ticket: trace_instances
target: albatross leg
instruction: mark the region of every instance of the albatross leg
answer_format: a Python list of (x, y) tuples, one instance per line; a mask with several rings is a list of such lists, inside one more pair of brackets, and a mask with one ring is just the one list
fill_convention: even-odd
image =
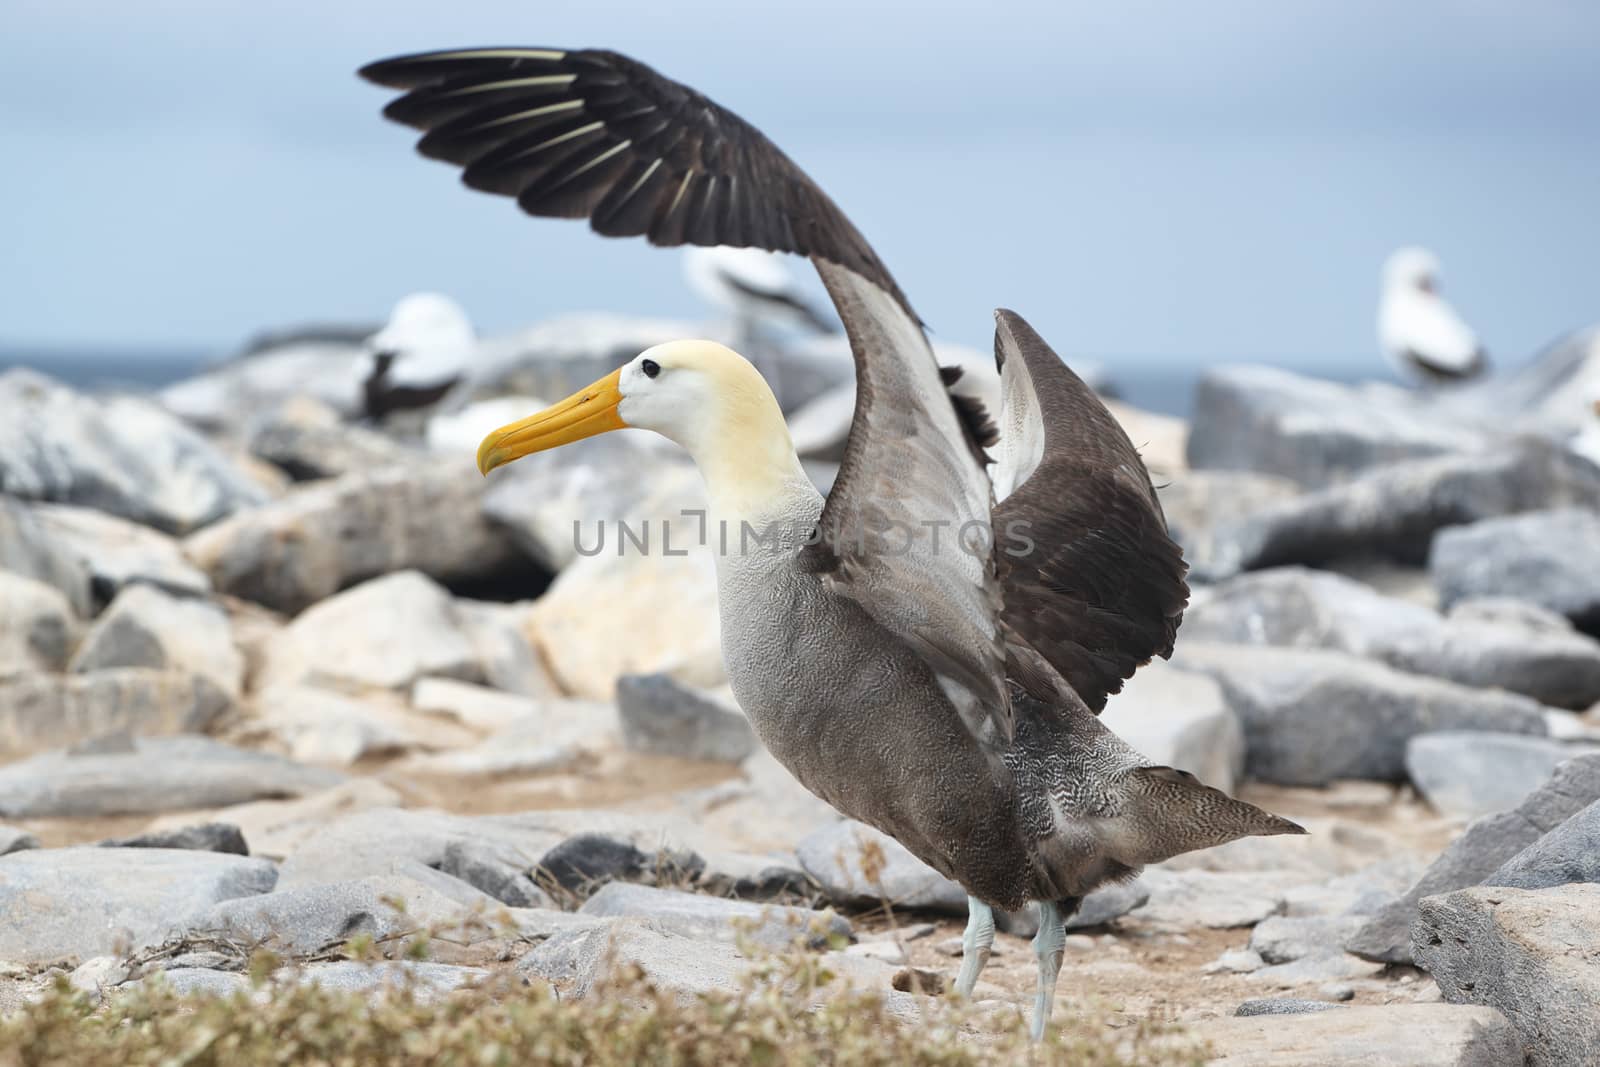
[(962, 998), (970, 997), (976, 982), (990, 955), (995, 933), (995, 923), (992, 908), (976, 897), (968, 896), (969, 920), (963, 935), (963, 952), (962, 963), (955, 987), (956, 994)]
[(1056, 902), (1039, 901), (1040, 925), (1032, 944), (1038, 961), (1039, 973), (1031, 1030), (1033, 1040), (1042, 1042), (1052, 1011), (1056, 986), (1063, 959), (1066, 921), (1077, 909), (1081, 899), (1073, 897)]

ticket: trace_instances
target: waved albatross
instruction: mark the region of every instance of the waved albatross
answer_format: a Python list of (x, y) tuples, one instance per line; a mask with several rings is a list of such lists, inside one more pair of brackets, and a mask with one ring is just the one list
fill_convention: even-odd
[(1250, 834), (1304, 833), (1300, 827), (1143, 758), (1098, 721), (1108, 695), (1153, 655), (1169, 656), (1187, 596), (1184, 568), (1139, 455), (1105, 407), (1016, 313), (998, 311), (995, 349), (1003, 383), (997, 457), (986, 474), (995, 427), (974, 403), (952, 398), (915, 312), (874, 251), (827, 195), (757, 129), (698, 93), (614, 52), (491, 47), (397, 57), (363, 68), (365, 78), (403, 91), (384, 114), (425, 131), (420, 152), (462, 166), (469, 187), (512, 196), (530, 214), (586, 219), (601, 235), (644, 235), (657, 245), (749, 246), (810, 257), (846, 327), (858, 375), (855, 410), (840, 471), (826, 501), (805, 476), (773, 392), (745, 358), (714, 342), (685, 340), (654, 346), (571, 398), (489, 434), (477, 454), (484, 474), (525, 455), (626, 426), (657, 430), (689, 451), (705, 481), (712, 526), (728, 537), (716, 560), (724, 656), (733, 690), (764, 744), (809, 789), (839, 810), (887, 833), (971, 894), (958, 993), (969, 995), (991, 950), (993, 909), (1040, 903), (1033, 1035), (1042, 1037), (1053, 1005), (1067, 919), (1096, 885), (1131, 877), (1145, 864)]

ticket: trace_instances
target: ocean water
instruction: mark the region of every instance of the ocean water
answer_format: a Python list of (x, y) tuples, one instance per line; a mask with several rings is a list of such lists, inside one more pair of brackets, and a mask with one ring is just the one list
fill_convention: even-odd
[[(197, 350), (138, 349), (121, 350), (0, 346), (0, 372), (14, 366), (28, 366), (82, 390), (128, 389), (153, 390), (195, 374), (216, 360), (216, 353)], [(1119, 399), (1148, 411), (1185, 417), (1192, 411), (1194, 389), (1207, 364), (1204, 360), (1161, 362), (1102, 360)], [(1291, 368), (1298, 372), (1345, 382), (1382, 376), (1382, 364), (1355, 360)]]

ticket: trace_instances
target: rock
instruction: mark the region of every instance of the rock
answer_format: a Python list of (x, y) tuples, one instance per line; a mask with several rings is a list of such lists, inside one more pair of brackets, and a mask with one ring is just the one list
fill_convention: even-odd
[(832, 388), (807, 402), (786, 418), (796, 453), (802, 458), (838, 462), (843, 459), (844, 443), (854, 416), (855, 386), (853, 382), (847, 382)]
[(178, 596), (205, 596), (211, 592), (210, 579), (187, 560), (176, 538), (138, 523), (89, 508), (41, 502), (31, 507), (39, 528), (79, 560), (91, 578), (95, 601), (107, 604), (125, 587), (135, 583), (153, 586)]
[(219, 938), (261, 945), (291, 956), (318, 954), (337, 947), (362, 934), (378, 942), (424, 928), (460, 940), (470, 940), (470, 932), (462, 928), (472, 912), (461, 903), (411, 878), (390, 874), (350, 881), (306, 886), (221, 902), (188, 921), (185, 935), (191, 938)]
[(1430, 805), (1443, 814), (1473, 818), (1514, 808), (1522, 799), (1545, 782), (1559, 763), (1596, 748), (1570, 745), (1548, 739), (1471, 731), (1442, 731), (1413, 737), (1406, 748), (1406, 769), (1412, 781)]
[(527, 605), (492, 603), (456, 598), (455, 605), (461, 628), (475, 648), (485, 684), (499, 690), (527, 697), (550, 698), (561, 695), (559, 688), (546, 667), (537, 657), (525, 631)]
[[(1491, 519), (1441, 531), (1435, 539), (1428, 563), (1446, 606), (1466, 597), (1515, 596), (1565, 616), (1581, 629), (1600, 634), (1600, 509), (1600, 499), (1594, 499), (1584, 508), (1573, 507)], [(1591, 467), (1599, 480), (1600, 469)]]
[(149, 831), (135, 836), (99, 842), (100, 847), (181, 849), (205, 851), (239, 855), (250, 855), (249, 848), (242, 832), (237, 826), (224, 823), (199, 823), (169, 831)]
[(1215, 531), (1216, 552), (1198, 576), (1213, 581), (1244, 570), (1289, 564), (1320, 564), (1348, 558), (1376, 556), (1416, 565), (1425, 562), (1435, 533), (1445, 527), (1541, 509), (1574, 505), (1600, 507), (1600, 469), (1546, 440), (1527, 438), (1504, 441), (1488, 453), (1414, 460), (1376, 468), (1343, 485), (1330, 487), (1264, 508)]
[(706, 506), (703, 484), (687, 457), (648, 431), (624, 431), (586, 440), (561, 450), (534, 455), (493, 474), (482, 500), (483, 516), (512, 539), (528, 558), (554, 575), (589, 555), (616, 555), (620, 522), (637, 533), (649, 526), (657, 543), (662, 536), (662, 523), (671, 520), (670, 548), (676, 551), (700, 540)]
[[(834, 903), (849, 906), (868, 906), (884, 902), (899, 908), (932, 910), (964, 916), (968, 910), (966, 890), (923, 863), (894, 839), (852, 819), (827, 824), (802, 839), (796, 851), (800, 865)], [(1150, 893), (1140, 882), (1131, 885), (1110, 884), (1092, 892), (1066, 926), (1071, 930), (1104, 924), (1145, 904)], [(1000, 922), (1018, 936), (1031, 936), (1027, 910), (1011, 916), (1000, 916)], [(1031, 920), (1033, 930), (1038, 925), (1036, 916)]]
[(737, 707), (694, 691), (664, 674), (626, 675), (618, 679), (616, 695), (624, 744), (629, 750), (692, 759), (740, 763), (754, 751), (758, 744), (747, 719)]
[(371, 580), (328, 599), (304, 611), (268, 645), (260, 683), (265, 686), (306, 682), (358, 688), (402, 689), (428, 674), (481, 681), (482, 671), (474, 645), (464, 632), (449, 593), (429, 578), (417, 571), (403, 571)]
[(71, 670), (81, 674), (114, 667), (172, 668), (205, 677), (236, 699), (241, 691), (245, 662), (232, 641), (228, 617), (218, 606), (200, 599), (179, 599), (149, 586), (135, 585), (122, 590), (90, 628), (71, 661)]
[(333, 332), (318, 330), (283, 333), (262, 340), (261, 346), (163, 389), (158, 397), (164, 407), (187, 420), (207, 428), (226, 429), (236, 424), (242, 412), (259, 412), (296, 396), (307, 395), (332, 406), (343, 415), (350, 416), (360, 412), (361, 384), (370, 360), (361, 341), (377, 329), (377, 325)]
[(774, 949), (785, 949), (802, 940), (813, 947), (823, 947), (830, 938), (848, 938), (852, 930), (848, 921), (839, 916), (810, 909), (749, 903), (648, 886), (611, 882), (592, 895), (579, 910), (581, 914), (600, 917), (648, 919), (658, 931), (694, 938), (735, 942), (747, 937), (755, 943)]
[(1387, 963), (1408, 963), (1412, 961), (1410, 931), (1419, 899), (1478, 884), (1512, 858), (1573, 815), (1600, 798), (1600, 755), (1576, 757), (1559, 766), (1548, 781), (1528, 796), (1512, 811), (1486, 816), (1473, 822), (1431, 865), (1420, 880), (1403, 895), (1381, 909), (1372, 919), (1346, 942), (1346, 949), (1362, 957)]
[(692, 851), (660, 849), (654, 854), (648, 854), (627, 839), (601, 833), (581, 833), (569, 837), (543, 855), (536, 865), (539, 876), (572, 893), (588, 893), (598, 885), (620, 880), (627, 881), (643, 878), (674, 880), (697, 877), (704, 867), (704, 859)]
[(1374, 383), (1346, 386), (1264, 366), (1228, 365), (1207, 369), (1197, 385), (1187, 450), (1188, 465), (1197, 469), (1246, 470), (1278, 475), (1312, 487), (1339, 483), (1368, 468), (1403, 460), (1449, 453), (1483, 451), (1490, 445), (1486, 433), (1446, 418), (1433, 417), (1405, 391)]
[(12, 413), (0, 430), (0, 491), (25, 499), (57, 501), (87, 506), (171, 532), (185, 532), (210, 523), (234, 511), (260, 502), (264, 495), (209, 442), (152, 402), (134, 396), (88, 397), (38, 373), (15, 368), (0, 375), (0, 407)]
[(276, 976), (281, 981), (291, 981), (301, 985), (313, 985), (332, 992), (363, 993), (373, 996), (385, 995), (404, 989), (420, 1002), (425, 1003), (490, 977), (492, 972), (483, 968), (413, 961), (380, 961), (370, 962), (345, 960), (313, 963), (297, 968), (287, 969)]
[(71, 601), (53, 586), (16, 573), (0, 570), (0, 675), (39, 671), (49, 672), (63, 670), (77, 631), (77, 624)]
[(1215, 960), (1201, 968), (1202, 974), (1233, 973), (1249, 973), (1262, 968), (1265, 964), (1261, 957), (1253, 951), (1246, 949), (1235, 949), (1224, 952)]
[(0, 824), (0, 856), (29, 849), (36, 849), (40, 847), (40, 842), (34, 835), (16, 827)]
[(1524, 1038), (1529, 1064), (1556, 1066), (1600, 1061), (1600, 964), (1594, 949), (1600, 938), (1600, 884), (1577, 884), (1534, 891), (1481, 887), (1422, 899), (1412, 934), (1415, 957), (1434, 976), (1447, 1002), (1488, 1005), (1502, 1011)]
[(149, 813), (207, 807), (273, 796), (298, 795), (338, 783), (342, 777), (334, 772), (305, 767), (273, 755), (242, 750), (203, 737), (181, 736), (162, 738), (141, 737), (127, 740), (119, 751), (78, 753), (68, 750), (47, 753), (0, 768), (0, 814), (24, 818)]
[(1347, 915), (1371, 916), (1407, 890), (1423, 873), (1431, 856), (1401, 853), (1386, 857), (1359, 870), (1320, 882), (1291, 887), (1284, 893), (1285, 915), (1294, 918)]
[(1268, 964), (1288, 963), (1310, 956), (1343, 955), (1343, 942), (1364, 923), (1360, 916), (1298, 917), (1275, 916), (1266, 919), (1252, 929), (1249, 945)]
[(1208, 1046), (1207, 1067), (1429, 1067), (1505, 1067), (1522, 1062), (1523, 1046), (1520, 1037), (1501, 1013), (1487, 1008), (1444, 1005), (1393, 1004), (1353, 1006), (1336, 1011), (1206, 1019), (1187, 1024), (1170, 1041), (1175, 1047), (1189, 1047), (1198, 1042)]
[(356, 778), (333, 787), (290, 799), (254, 801), (205, 811), (161, 816), (152, 821), (147, 828), (147, 833), (160, 833), (183, 829), (197, 820), (228, 823), (239, 827), (255, 855), (280, 861), (325, 825), (342, 816), (376, 808), (397, 808), (401, 798), (395, 790), (371, 778)]
[(35, 964), (113, 954), (122, 946), (136, 948), (160, 943), (184, 918), (223, 900), (270, 892), (278, 875), (273, 864), (265, 860), (198, 851), (96, 848), (91, 846), (17, 852), (0, 858), (0, 959)]
[(1557, 625), (1503, 609), (1455, 612), (1446, 620), (1429, 608), (1379, 594), (1364, 584), (1338, 575), (1284, 566), (1226, 580), (1189, 608), (1184, 619), (1184, 639), (1264, 645), (1331, 649), (1378, 660), (1405, 671), (1438, 677), (1476, 688), (1500, 687), (1557, 707), (1586, 708), (1600, 697), (1600, 643), (1573, 632), (1556, 616)]
[(1233, 1014), (1237, 1017), (1248, 1017), (1268, 1015), (1293, 1015), (1326, 1011), (1340, 1007), (1340, 1005), (1326, 1001), (1289, 998), (1258, 998), (1247, 1000), (1238, 1005)]
[(242, 974), (220, 971), (202, 967), (177, 967), (156, 971), (124, 987), (130, 989), (141, 987), (149, 983), (163, 983), (180, 997), (197, 996), (210, 996), (227, 997), (239, 992), (246, 992), (252, 987), (249, 978)]
[(420, 711), (449, 716), (470, 729), (482, 732), (496, 732), (541, 716), (541, 709), (547, 702), (531, 700), (523, 696), (508, 694), (488, 687), (447, 678), (427, 677), (418, 680), (411, 689), (411, 705)]
[(463, 458), (382, 469), (300, 487), (270, 504), (247, 510), (188, 539), (184, 549), (219, 590), (286, 612), (295, 613), (349, 586), (394, 571), (415, 570), (447, 583), (467, 583), (525, 575), (527, 566), (505, 536), (477, 516), (482, 480)]
[(31, 506), (0, 493), (0, 571), (10, 572), (39, 581), (54, 588), (66, 596), (75, 613), (82, 616), (91, 614), (94, 609), (89, 570), (79, 555), (53, 537), (36, 516), (38, 505)]
[(1484, 885), (1537, 889), (1577, 882), (1600, 883), (1600, 801), (1596, 801), (1568, 818), (1509, 860), (1484, 880)]
[(68, 979), (68, 985), (77, 992), (86, 994), (97, 1001), (103, 989), (118, 985), (127, 980), (130, 971), (126, 962), (114, 956), (98, 956), (85, 961), (72, 971)]
[(1301, 882), (1301, 876), (1292, 872), (1216, 872), (1201, 870), (1173, 870), (1153, 865), (1144, 871), (1138, 882), (1146, 888), (1150, 900), (1136, 911), (1136, 917), (1180, 928), (1199, 926), (1222, 929), (1252, 926), (1284, 912), (1284, 887)]
[(1404, 776), (1405, 745), (1416, 734), (1445, 729), (1478, 729), (1542, 736), (1547, 732), (1540, 705), (1524, 697), (1503, 692), (1473, 690), (1444, 681), (1405, 674), (1344, 653), (1318, 650), (1256, 649), (1246, 646), (1191, 642), (1179, 644), (1175, 661), (1183, 668), (1212, 675), (1220, 682), (1227, 700), (1244, 727), (1249, 775), (1275, 784), (1315, 786), (1346, 777), (1398, 782)]
[(422, 880), (430, 873), (451, 869), (453, 879), (472, 877), (475, 883), (459, 882), (491, 897), (515, 887), (508, 904), (543, 899), (529, 875), (541, 857), (568, 835), (551, 827), (536, 814), (525, 816), (460, 816), (437, 812), (371, 808), (340, 818), (315, 830), (288, 855), (282, 866), (280, 888), (286, 889), (395, 873)]
[(1218, 538), (1245, 519), (1266, 508), (1295, 498), (1303, 491), (1296, 482), (1279, 476), (1246, 471), (1212, 470), (1186, 470), (1157, 485), (1157, 492), (1171, 538), (1184, 548), (1184, 556), (1196, 573), (1206, 576), (1229, 571), (1240, 554), (1238, 547)]
[(262, 691), (256, 698), (256, 716), (244, 731), (246, 737), (267, 736), (288, 747), (291, 757), (302, 762), (333, 766), (349, 766), (367, 757), (469, 745), (477, 739), (473, 732), (407, 708), (396, 699), (379, 693), (359, 700), (310, 685), (273, 685)]
[(23, 674), (0, 678), (0, 753), (26, 753), (129, 730), (142, 735), (198, 732), (208, 729), (231, 708), (229, 695), (204, 677), (142, 668), (124, 668), (79, 675)]
[[(566, 568), (528, 613), (528, 637), (567, 694), (586, 699), (612, 700), (617, 679), (624, 675), (663, 672), (688, 685), (710, 688), (724, 683), (714, 562), (710, 552), (685, 539), (686, 556), (662, 554), (657, 526), (655, 554), (644, 555), (630, 547), (620, 557), (609, 544), (603, 554), (582, 558)], [(604, 612), (594, 611), (595, 604), (607, 605)]]
[(1244, 735), (1236, 717), (1224, 701), (1219, 685), (1208, 676), (1178, 670), (1164, 661), (1152, 661), (1126, 682), (1122, 691), (1109, 699), (1101, 720), (1112, 731), (1153, 762), (1188, 771), (1207, 784), (1231, 793), (1245, 763)]
[(1277, 988), (1297, 988), (1313, 985), (1320, 987), (1356, 979), (1375, 979), (1384, 972), (1384, 965), (1364, 960), (1356, 956), (1335, 950), (1312, 953), (1292, 961), (1264, 967), (1248, 975), (1248, 981)]
[(389, 436), (362, 426), (347, 424), (337, 409), (311, 395), (297, 394), (249, 419), (244, 434), (246, 448), (253, 455), (281, 469), (295, 482), (336, 477), (417, 460), (419, 455)]

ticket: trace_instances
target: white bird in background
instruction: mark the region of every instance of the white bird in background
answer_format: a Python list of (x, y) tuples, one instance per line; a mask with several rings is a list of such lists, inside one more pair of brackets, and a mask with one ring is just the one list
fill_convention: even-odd
[(1404, 247), (1392, 253), (1384, 263), (1378, 327), (1381, 346), (1404, 378), (1432, 384), (1470, 379), (1486, 371), (1488, 357), (1473, 332), (1438, 293), (1439, 260), (1431, 251), (1418, 247)]
[(810, 303), (799, 284), (776, 253), (757, 248), (738, 248), (727, 246), (691, 246), (685, 250), (684, 273), (691, 288), (711, 306), (732, 317), (740, 342), (752, 339), (761, 325), (808, 329), (820, 333), (837, 333), (839, 326)]
[(1600, 467), (1600, 381), (1590, 387), (1587, 407), (1592, 416), (1588, 418), (1582, 427), (1569, 443), (1571, 450)]
[(464, 310), (452, 298), (436, 293), (414, 293), (403, 298), (395, 305), (385, 326), (366, 340), (365, 346), (370, 354), (363, 376), (363, 409), (368, 418), (381, 418), (392, 412), (429, 406), (437, 401), (463, 379), (476, 347), (475, 332)]

